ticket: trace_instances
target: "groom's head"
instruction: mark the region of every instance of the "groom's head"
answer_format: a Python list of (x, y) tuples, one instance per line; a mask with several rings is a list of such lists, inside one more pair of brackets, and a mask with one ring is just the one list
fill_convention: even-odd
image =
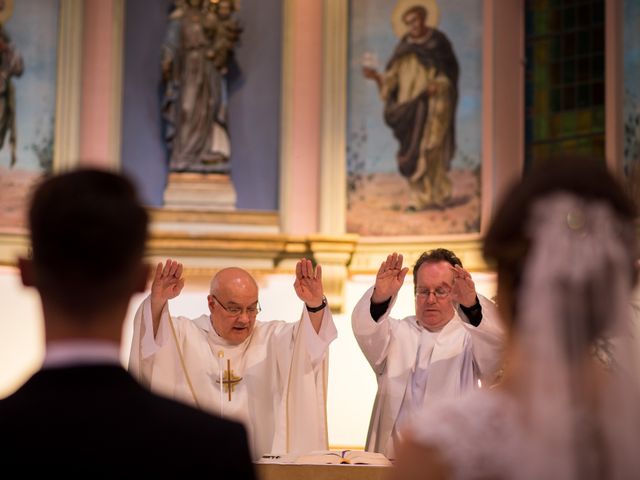
[(23, 284), (37, 288), (43, 300), (43, 306), (51, 308), (62, 314), (78, 318), (109, 309), (114, 303), (128, 302), (133, 293), (144, 289), (146, 281), (146, 267), (143, 263), (143, 254), (147, 236), (148, 214), (139, 202), (134, 185), (122, 175), (100, 170), (84, 169), (52, 176), (38, 185), (33, 194), (28, 216), (31, 239), (32, 258), (20, 260)]

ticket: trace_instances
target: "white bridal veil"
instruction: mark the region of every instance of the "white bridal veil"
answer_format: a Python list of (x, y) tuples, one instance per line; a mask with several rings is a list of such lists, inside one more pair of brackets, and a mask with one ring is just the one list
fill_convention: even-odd
[[(527, 224), (530, 246), (518, 295), (517, 325), (514, 340), (520, 354), (517, 368), (519, 383), (516, 392), (523, 409), (528, 435), (527, 450), (530, 478), (586, 479), (597, 478), (637, 478), (640, 474), (640, 407), (638, 339), (633, 337), (630, 299), (633, 283), (630, 272), (636, 259), (634, 226), (618, 217), (608, 205), (600, 201), (589, 201), (567, 193), (556, 193), (538, 200), (534, 205)], [(584, 355), (599, 335), (597, 356)], [(597, 367), (596, 357), (604, 360), (602, 369)]]

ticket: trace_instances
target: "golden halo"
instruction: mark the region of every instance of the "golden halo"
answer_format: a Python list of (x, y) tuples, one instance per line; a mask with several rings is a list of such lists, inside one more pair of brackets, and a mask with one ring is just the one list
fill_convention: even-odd
[(435, 27), (439, 24), (440, 16), (440, 9), (437, 4), (437, 0), (398, 0), (392, 14), (391, 22), (395, 35), (400, 39), (406, 32), (406, 27), (402, 20), (403, 13), (412, 6), (420, 5), (426, 8), (428, 13), (427, 18), (427, 25), (431, 27)]
[[(240, 0), (231, 0), (232, 8), (233, 11), (237, 11), (240, 10)], [(209, 0), (209, 3), (214, 5), (219, 3), (221, 1), (219, 0)]]
[(13, 12), (14, 4), (13, 0), (4, 0), (4, 7), (0, 12), (0, 24), (3, 24), (9, 19)]

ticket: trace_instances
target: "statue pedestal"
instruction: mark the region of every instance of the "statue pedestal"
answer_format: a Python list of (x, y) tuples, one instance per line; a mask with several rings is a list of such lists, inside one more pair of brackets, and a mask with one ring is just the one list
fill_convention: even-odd
[(211, 211), (220, 210), (235, 210), (236, 202), (236, 192), (228, 174), (180, 173), (176, 172), (169, 174), (167, 186), (164, 193), (164, 206), (172, 209), (201, 210)]

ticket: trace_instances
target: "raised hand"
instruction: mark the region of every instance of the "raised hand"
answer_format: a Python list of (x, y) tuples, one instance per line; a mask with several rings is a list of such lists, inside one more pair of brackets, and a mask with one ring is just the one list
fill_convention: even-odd
[(151, 293), (150, 297), (154, 336), (157, 334), (163, 308), (168, 300), (177, 297), (184, 286), (184, 280), (182, 277), (183, 265), (168, 258), (163, 266), (162, 262), (158, 263), (155, 272), (151, 287)]
[(183, 268), (182, 264), (168, 258), (163, 266), (162, 262), (158, 263), (152, 283), (151, 288), (151, 299), (152, 303), (158, 303), (163, 306), (169, 299), (177, 297), (184, 286), (184, 280), (182, 277)]
[(376, 69), (370, 67), (364, 66), (362, 66), (362, 72), (364, 77), (371, 79), (376, 80), (379, 74)]
[(370, 67), (364, 66), (363, 66), (361, 70), (364, 77), (368, 79), (372, 80), (375, 82), (379, 89), (382, 88), (382, 77), (380, 73), (375, 69)]
[(304, 303), (310, 307), (314, 307), (318, 306), (323, 302), (322, 268), (318, 264), (314, 270), (312, 262), (308, 259), (301, 259), (296, 265), (296, 279), (294, 283), (294, 287), (297, 295)]
[(409, 269), (406, 267), (402, 269), (403, 259), (403, 255), (395, 253), (388, 256), (386, 260), (382, 262), (377, 274), (374, 291), (371, 300), (374, 303), (381, 303), (396, 295), (402, 286), (406, 275)]
[(457, 302), (466, 307), (472, 307), (476, 301), (476, 294), (475, 285), (469, 273), (464, 269), (458, 265), (450, 267), (454, 275), (454, 279), (452, 291), (452, 300)]

